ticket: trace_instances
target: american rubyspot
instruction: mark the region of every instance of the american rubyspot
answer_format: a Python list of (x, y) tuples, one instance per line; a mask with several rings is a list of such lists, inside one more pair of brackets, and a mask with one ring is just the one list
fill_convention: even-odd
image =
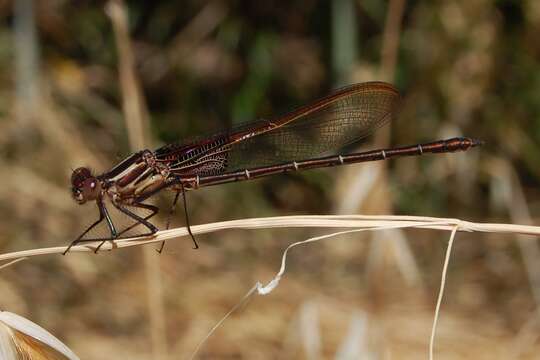
[[(243, 180), (249, 180), (280, 173), (370, 161), (383, 160), (395, 157), (461, 151), (480, 145), (480, 141), (464, 137), (460, 137), (409, 146), (338, 155), (320, 156), (365, 139), (373, 132), (396, 116), (400, 98), (398, 91), (392, 85), (381, 82), (369, 82), (343, 88), (328, 96), (274, 120), (252, 122), (227, 131), (199, 139), (166, 145), (154, 151), (143, 150), (133, 154), (105, 173), (94, 176), (88, 168), (82, 167), (74, 170), (71, 178), (73, 198), (80, 204), (95, 200), (99, 211), (99, 219), (87, 228), (66, 250), (64, 254), (75, 244), (92, 241), (102, 241), (95, 251), (106, 241), (121, 238), (132, 237), (130, 231), (141, 224), (147, 231), (137, 236), (153, 235), (158, 229), (148, 220), (160, 210), (155, 206), (143, 202), (165, 188), (176, 192), (173, 208), (182, 192), (186, 209), (185, 192), (207, 186)], [(118, 228), (111, 217), (109, 208), (131, 219), (131, 225), (125, 228)], [(96, 237), (85, 237), (99, 224), (105, 220), (109, 234)], [(137, 215), (136, 209), (148, 211), (147, 215)], [(186, 224), (190, 230), (186, 211)], [(196, 248), (197, 244), (192, 236)]]

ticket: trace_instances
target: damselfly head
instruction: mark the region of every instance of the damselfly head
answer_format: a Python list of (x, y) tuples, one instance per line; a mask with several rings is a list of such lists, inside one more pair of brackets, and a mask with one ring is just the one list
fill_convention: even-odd
[(101, 188), (99, 180), (94, 176), (88, 168), (84, 167), (81, 167), (74, 170), (71, 177), (72, 191), (72, 195), (76, 202), (83, 205), (86, 201), (95, 200), (98, 198)]

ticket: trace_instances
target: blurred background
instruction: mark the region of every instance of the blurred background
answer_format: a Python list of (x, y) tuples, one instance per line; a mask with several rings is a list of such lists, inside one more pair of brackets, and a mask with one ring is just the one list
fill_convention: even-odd
[[(69, 179), (73, 167), (89, 166), (98, 173), (107, 170), (133, 150), (213, 132), (241, 122), (278, 116), (347, 84), (375, 80), (393, 82), (404, 95), (400, 118), (376, 135), (368, 147), (409, 144), (462, 135), (484, 139), (486, 146), (465, 153), (400, 159), (388, 162), (312, 171), (202, 189), (187, 194), (191, 224), (255, 217), (303, 214), (398, 214), (453, 217), (471, 221), (534, 224), (540, 207), (540, 61), (540, 2), (533, 0), (453, 0), (438, 2), (396, 0), (274, 1), (17, 1), (0, 1), (0, 253), (68, 244), (98, 215), (94, 205), (79, 206), (71, 199)], [(229, 231), (197, 237), (201, 248), (195, 252), (188, 238), (168, 242), (160, 257), (151, 247), (108, 252), (37, 257), (0, 271), (0, 308), (28, 317), (62, 339), (83, 359), (186, 359), (212, 327), (258, 281), (268, 281), (279, 268), (281, 254), (287, 245), (331, 230), (287, 230)], [(426, 357), (448, 232), (408, 230), (341, 237), (291, 251), (287, 275), (272, 295), (254, 298), (224, 323), (201, 349), (199, 359), (412, 359)], [(540, 252), (535, 238), (461, 233), (456, 237), (434, 353), (441, 359), (531, 359), (539, 356)], [(173, 196), (165, 193), (155, 201), (166, 213)], [(173, 226), (183, 226), (183, 213), (178, 211)]]

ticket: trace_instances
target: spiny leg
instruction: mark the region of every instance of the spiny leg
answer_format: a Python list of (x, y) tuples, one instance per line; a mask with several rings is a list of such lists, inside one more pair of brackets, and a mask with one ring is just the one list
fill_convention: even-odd
[[(180, 191), (177, 191), (174, 198), (172, 205), (167, 218), (166, 225), (166, 230), (168, 230), (170, 226), (171, 219), (175, 212), (176, 205), (179, 197)], [(162, 242), (159, 249), (155, 251), (157, 251), (160, 255), (162, 253), (165, 243), (165, 241), (162, 241)]]
[(104, 218), (104, 217), (101, 211), (100, 210), (100, 215), (99, 219), (92, 224), (76, 239), (72, 241), (63, 253), (63, 255), (66, 255), (73, 246), (79, 243), (83, 242), (85, 241), (80, 239), (85, 235), (93, 228), (101, 222)]
[[(122, 207), (119, 205), (113, 203), (114, 206), (122, 212), (137, 221), (136, 223), (123, 230), (114, 237), (113, 239), (117, 238), (137, 225), (142, 224), (147, 227), (150, 231), (150, 233), (142, 234), (139, 236), (145, 236), (153, 234), (159, 230), (154, 226), (154, 225), (147, 221), (149, 219), (156, 214), (160, 210), (155, 206), (151, 205), (142, 203), (135, 204), (131, 204), (130, 206), (150, 210), (152, 213), (143, 218)], [(97, 253), (101, 247), (107, 240), (103, 240), (93, 252)]]
[[(113, 204), (116, 208), (139, 223), (147, 227), (150, 231), (150, 233), (138, 235), (141, 236), (146, 236), (154, 234), (159, 230), (155, 226), (144, 218), (141, 217), (127, 209), (118, 204), (114, 203)], [(133, 206), (147, 209), (151, 209), (157, 213), (158, 208), (151, 205), (139, 203), (139, 204)]]
[(113, 222), (109, 214), (107, 209), (101, 201), (100, 203), (100, 207), (101, 211), (105, 218), (107, 222), (107, 224), (111, 233), (111, 238), (109, 239), (104, 240), (98, 245), (94, 251), (95, 255), (97, 253), (103, 244), (107, 241), (113, 240), (117, 238), (118, 237), (118, 233), (117, 233)]
[(193, 249), (198, 249), (199, 247), (191, 230), (188, 211), (187, 206), (186, 194), (183, 183), (181, 181), (180, 185), (181, 184), (183, 199), (184, 210), (187, 230), (195, 246), (194, 245)]
[[(188, 211), (187, 207), (186, 192), (182, 181), (180, 181), (181, 190), (183, 198), (183, 204), (186, 222), (186, 227), (189, 234), (194, 244), (193, 249), (198, 249), (199, 247), (195, 238), (191, 230)], [(171, 208), (167, 222), (166, 228), (168, 229), (170, 225), (170, 220), (173, 213), (174, 213), (180, 192), (181, 191), (177, 191)], [(163, 250), (165, 242), (163, 241), (161, 245), (159, 250), (157, 250), (160, 255)]]
[(166, 230), (168, 230), (170, 226), (171, 219), (175, 212), (176, 205), (180, 194), (180, 190), (175, 193), (175, 197), (174, 199), (170, 210), (167, 219), (166, 226)]
[[(158, 213), (160, 209), (155, 206), (147, 204), (141, 203), (131, 204), (130, 206), (138, 208), (146, 209), (151, 211), (151, 213), (143, 218), (144, 220), (148, 220)], [(120, 236), (133, 228), (141, 223), (142, 222), (136, 222), (136, 223), (130, 226), (118, 233), (118, 236)]]
[[(99, 219), (89, 226), (78, 238), (71, 242), (71, 243), (62, 254), (66, 255), (73, 246), (85, 242), (95, 242), (95, 239), (82, 239), (86, 234), (105, 219), (106, 219), (109, 228), (111, 232), (111, 238), (116, 238), (116, 231), (113, 225), (109, 215), (104, 205), (101, 201), (98, 201), (97, 204), (99, 211)], [(99, 248), (103, 243), (108, 240), (104, 240), (98, 247)]]

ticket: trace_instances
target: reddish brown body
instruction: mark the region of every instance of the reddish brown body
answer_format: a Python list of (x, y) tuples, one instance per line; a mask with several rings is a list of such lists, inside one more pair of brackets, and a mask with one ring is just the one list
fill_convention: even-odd
[[(159, 210), (155, 207), (142, 202), (166, 187), (178, 193), (201, 187), (236, 181), (253, 179), (275, 174), (316, 168), (387, 159), (395, 157), (461, 151), (480, 145), (480, 141), (463, 137), (401, 147), (376, 150), (357, 153), (317, 157), (363, 139), (395, 117), (398, 111), (400, 97), (398, 92), (392, 85), (380, 82), (374, 82), (354, 85), (340, 90), (311, 104), (271, 121), (259, 121), (197, 141), (166, 145), (154, 151), (144, 150), (131, 155), (106, 173), (94, 177), (87, 168), (76, 169), (72, 177), (73, 194), (78, 203), (96, 200), (100, 213), (100, 219), (71, 244), (95, 239), (81, 239), (94, 226), (106, 218), (111, 232), (111, 239), (120, 237), (108, 215), (104, 200), (110, 200), (112, 205), (149, 229), (150, 234), (158, 230), (147, 220)], [(125, 208), (129, 206), (152, 210), (152, 214), (142, 219)]]

